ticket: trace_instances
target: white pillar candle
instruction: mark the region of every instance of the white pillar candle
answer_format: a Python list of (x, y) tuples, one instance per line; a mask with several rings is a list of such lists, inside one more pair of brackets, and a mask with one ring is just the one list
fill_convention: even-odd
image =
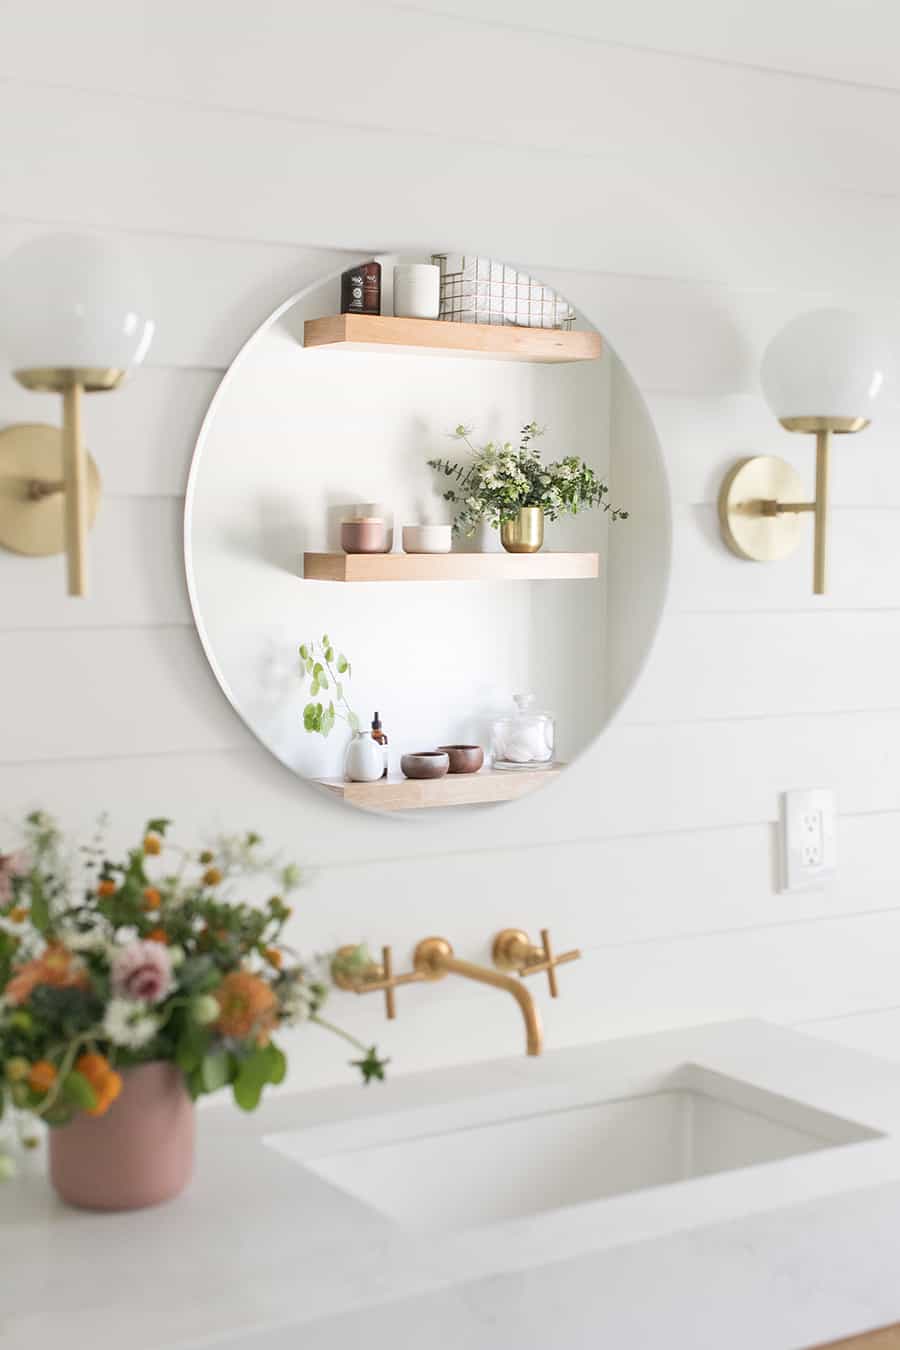
[(393, 311), (396, 316), (429, 319), (438, 319), (440, 311), (440, 268), (431, 264), (398, 264), (393, 271)]

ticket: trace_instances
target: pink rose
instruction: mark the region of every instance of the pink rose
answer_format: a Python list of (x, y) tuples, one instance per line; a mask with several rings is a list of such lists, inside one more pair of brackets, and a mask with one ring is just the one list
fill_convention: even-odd
[(7, 904), (12, 898), (12, 878), (27, 875), (31, 865), (29, 856), (22, 850), (5, 855), (0, 854), (0, 904)]
[(119, 997), (154, 1004), (163, 1000), (173, 988), (173, 982), (169, 953), (164, 945), (156, 942), (138, 940), (117, 951), (112, 961), (111, 970), (113, 992)]

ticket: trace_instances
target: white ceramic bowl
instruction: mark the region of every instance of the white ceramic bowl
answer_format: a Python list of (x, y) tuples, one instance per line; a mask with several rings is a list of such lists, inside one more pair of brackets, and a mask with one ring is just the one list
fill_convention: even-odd
[(450, 552), (452, 540), (451, 525), (407, 525), (403, 527), (402, 534), (403, 550), (407, 553), (425, 553), (430, 554)]

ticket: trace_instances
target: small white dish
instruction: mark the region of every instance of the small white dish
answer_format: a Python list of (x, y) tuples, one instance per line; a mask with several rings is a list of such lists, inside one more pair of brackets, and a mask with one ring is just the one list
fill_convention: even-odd
[(451, 526), (446, 524), (436, 525), (421, 524), (404, 526), (402, 530), (402, 543), (404, 552), (409, 553), (428, 554), (447, 553), (451, 552), (452, 537)]

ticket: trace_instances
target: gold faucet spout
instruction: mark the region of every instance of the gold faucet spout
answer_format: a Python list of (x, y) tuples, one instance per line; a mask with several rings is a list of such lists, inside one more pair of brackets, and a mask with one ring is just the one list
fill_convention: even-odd
[(539, 1012), (528, 989), (520, 980), (483, 966), (456, 958), (449, 943), (439, 938), (427, 938), (416, 947), (414, 962), (415, 970), (428, 979), (438, 979), (447, 974), (454, 974), (510, 993), (520, 1007), (525, 1025), (527, 1055), (534, 1056), (541, 1055), (543, 1044), (543, 1033)]

